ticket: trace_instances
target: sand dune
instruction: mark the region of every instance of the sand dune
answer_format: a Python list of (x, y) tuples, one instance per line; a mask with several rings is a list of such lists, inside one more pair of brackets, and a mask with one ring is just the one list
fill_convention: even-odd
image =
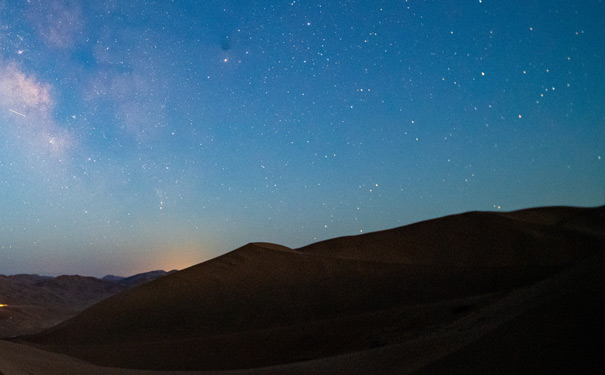
[(550, 207), (506, 213), (470, 212), (365, 235), (339, 238), (296, 249), (265, 243), (249, 244), (217, 258), (125, 292), (101, 302), (55, 328), (18, 341), (83, 359), (97, 365), (151, 370), (232, 371), (239, 373), (286, 373), (442, 373), (453, 367), (463, 373), (513, 373), (557, 369), (545, 364), (551, 353), (575, 363), (577, 369), (598, 358), (570, 348), (605, 347), (595, 334), (603, 331), (595, 305), (603, 301), (603, 264), (605, 208)]

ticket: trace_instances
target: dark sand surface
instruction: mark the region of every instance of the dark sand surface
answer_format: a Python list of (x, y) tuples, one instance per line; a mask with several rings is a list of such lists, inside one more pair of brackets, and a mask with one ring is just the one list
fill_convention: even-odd
[[(278, 245), (253, 243), (217, 258), (111, 297), (52, 329), (14, 342), (0, 342), (0, 371), (9, 374), (31, 351), (46, 350), (38, 357), (73, 367), (90, 366), (86, 373), (147, 373), (116, 368), (162, 371), (183, 370), (205, 373), (305, 374), (310, 373), (386, 374), (419, 373), (567, 373), (580, 369), (585, 373), (603, 366), (603, 312), (597, 307), (604, 303), (603, 252), (605, 248), (605, 209), (599, 208), (549, 207), (505, 213), (474, 212), (446, 217), (391, 230), (330, 240), (294, 250)], [(45, 374), (32, 367), (23, 373)], [(63, 374), (78, 373), (65, 368)]]

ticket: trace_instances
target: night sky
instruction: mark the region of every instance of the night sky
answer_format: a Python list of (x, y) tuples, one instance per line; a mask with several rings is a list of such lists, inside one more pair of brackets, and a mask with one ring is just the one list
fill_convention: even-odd
[(437, 1), (150, 1), (0, 0), (0, 273), (80, 274), (98, 276), (188, 267), (257, 240), (297, 247), (325, 239), (380, 230), (468, 210), (508, 210), (547, 205), (597, 206), (605, 203), (605, 5), (603, 1), (511, 0)]

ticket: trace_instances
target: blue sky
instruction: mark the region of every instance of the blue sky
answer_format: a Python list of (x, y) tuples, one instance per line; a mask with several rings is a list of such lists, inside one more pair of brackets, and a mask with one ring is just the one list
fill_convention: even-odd
[(0, 1), (0, 224), (0, 273), (123, 275), (155, 269), (184, 268), (253, 241), (266, 241), (296, 247), (332, 237), (364, 233), (469, 210), (507, 210), (546, 205), (600, 206), (605, 200), (605, 91), (603, 1), (515, 1), (303, 1), (265, 2), (115, 1)]

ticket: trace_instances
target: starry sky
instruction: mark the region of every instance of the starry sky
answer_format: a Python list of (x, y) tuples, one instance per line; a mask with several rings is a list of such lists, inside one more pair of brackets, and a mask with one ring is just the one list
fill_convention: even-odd
[(605, 4), (600, 0), (573, 1), (549, 0), (523, 1), (502, 0), (268, 1), (154, 1), (0, 0), (0, 273), (80, 274), (98, 276), (188, 267), (257, 240), (297, 247), (334, 237), (375, 231), (469, 210), (508, 210), (547, 205), (597, 206), (605, 202)]

